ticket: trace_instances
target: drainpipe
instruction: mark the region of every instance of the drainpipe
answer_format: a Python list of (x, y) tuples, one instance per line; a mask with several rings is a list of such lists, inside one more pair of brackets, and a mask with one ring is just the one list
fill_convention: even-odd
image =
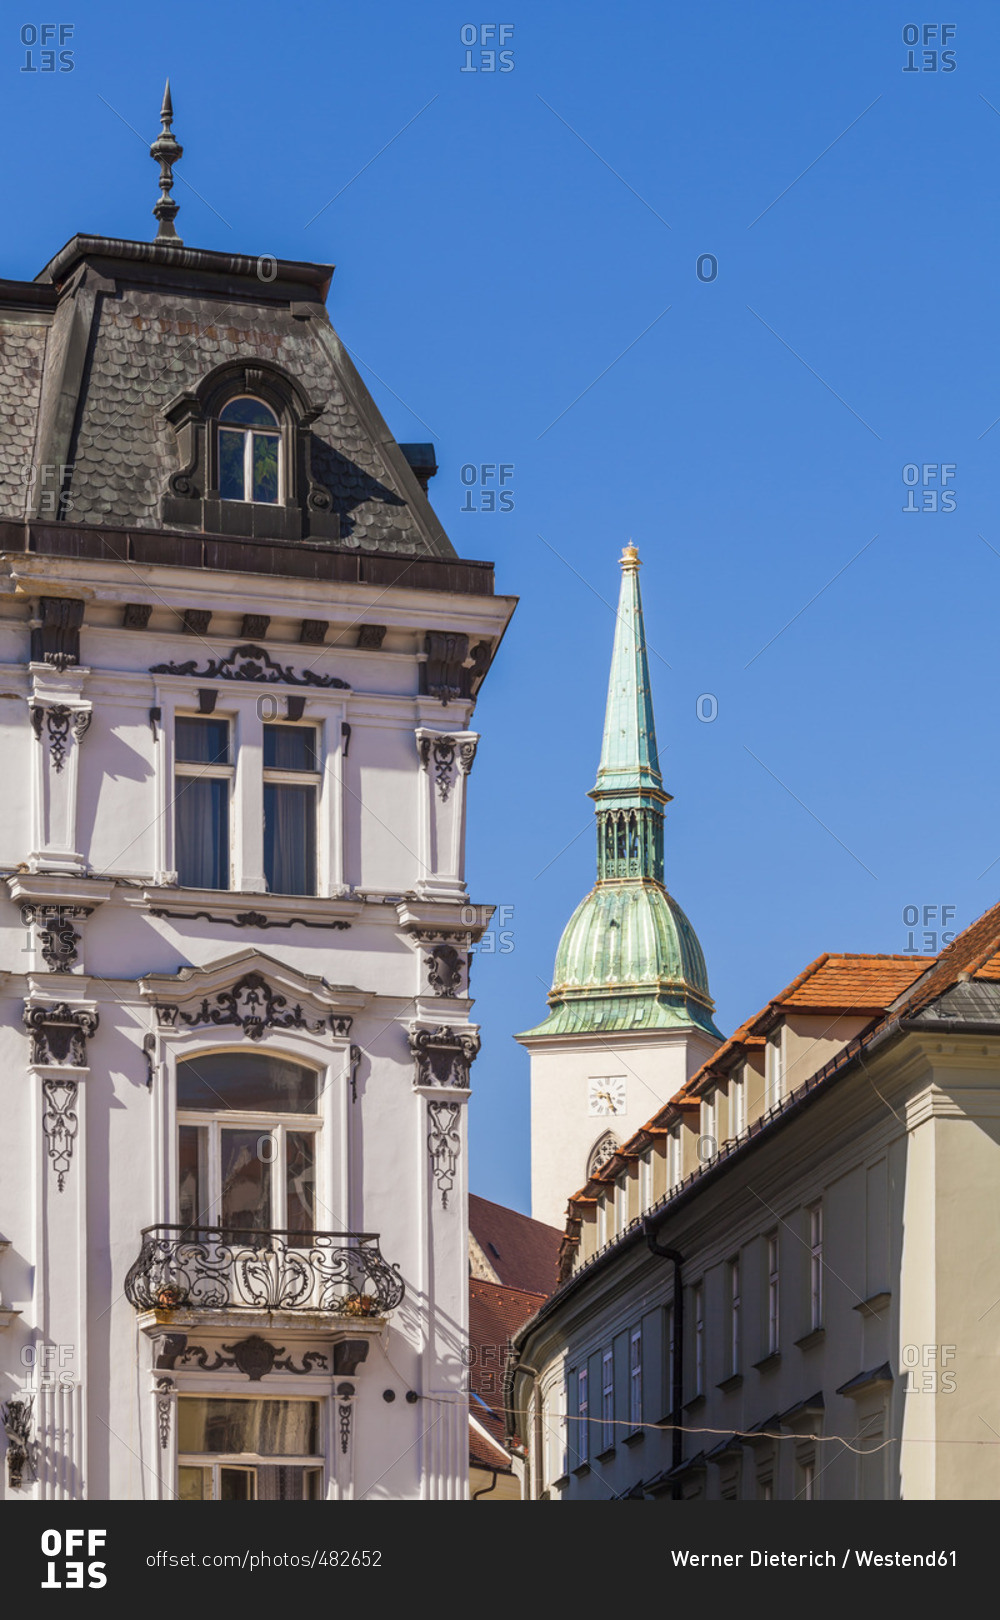
[[(676, 1423), (672, 1433), (672, 1464), (676, 1469), (682, 1461), (684, 1437), (678, 1424), (683, 1400), (683, 1291), (681, 1273), (684, 1258), (678, 1249), (658, 1244), (655, 1223), (647, 1216), (642, 1224), (649, 1250), (654, 1256), (673, 1262), (673, 1331), (674, 1345), (671, 1372), (671, 1414)], [(672, 1499), (680, 1499), (680, 1480), (675, 1480), (672, 1485)]]
[(484, 1487), (473, 1493), (472, 1500), (477, 1500), (483, 1496), (490, 1493), (496, 1489), (498, 1478), (498, 1471), (491, 1468), (492, 1482), (488, 1487)]

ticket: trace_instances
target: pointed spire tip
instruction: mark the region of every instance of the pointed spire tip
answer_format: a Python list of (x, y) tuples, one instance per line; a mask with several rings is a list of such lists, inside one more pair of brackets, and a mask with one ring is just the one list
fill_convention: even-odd
[(623, 571), (630, 568), (638, 568), (641, 564), (637, 548), (632, 544), (630, 539), (629, 545), (624, 547), (620, 561)]

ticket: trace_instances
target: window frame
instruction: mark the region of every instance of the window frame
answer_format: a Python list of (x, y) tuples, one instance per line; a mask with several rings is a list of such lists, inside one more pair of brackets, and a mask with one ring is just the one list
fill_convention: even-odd
[(765, 1235), (766, 1272), (767, 1286), (766, 1291), (767, 1321), (766, 1352), (768, 1356), (778, 1354), (780, 1350), (780, 1254), (778, 1231), (775, 1230)]
[(735, 1376), (741, 1373), (742, 1357), (742, 1292), (741, 1259), (739, 1255), (733, 1255), (728, 1262), (729, 1304), (730, 1329), (729, 1334), (729, 1376)]
[(705, 1396), (706, 1354), (706, 1334), (704, 1288), (704, 1282), (700, 1281), (692, 1287), (692, 1309), (694, 1354), (693, 1358), (694, 1386), (693, 1394), (695, 1398)]
[[(215, 1109), (197, 1109), (181, 1105), (178, 1100), (175, 1110), (174, 1129), (178, 1172), (174, 1179), (178, 1222), (182, 1220), (180, 1205), (180, 1132), (183, 1127), (205, 1128), (207, 1132), (205, 1159), (208, 1185), (204, 1195), (207, 1199), (206, 1210), (216, 1218), (204, 1218), (205, 1211), (198, 1211), (197, 1227), (224, 1226), (221, 1205), (223, 1194), (221, 1141), (223, 1128), (258, 1133), (258, 1142), (267, 1136), (276, 1142), (277, 1151), (269, 1163), (283, 1167), (270, 1177), (270, 1223), (264, 1230), (289, 1231), (287, 1204), (287, 1162), (286, 1139), (290, 1129), (313, 1137), (314, 1194), (313, 1231), (322, 1229), (316, 1224), (319, 1207), (324, 1201), (320, 1186), (324, 1117), (322, 1110), (314, 1113), (296, 1113), (274, 1109), (265, 1110), (235, 1109), (228, 1105)], [(242, 1060), (259, 1056), (282, 1057), (280, 1053), (248, 1053), (245, 1048), (224, 1047), (178, 1055), (177, 1067), (207, 1055), (224, 1055), (227, 1051)], [(325, 1082), (323, 1067), (316, 1063), (304, 1063), (300, 1056), (286, 1059), (313, 1069), (316, 1075), (318, 1100), (322, 1099)]]
[(819, 1331), (823, 1325), (824, 1302), (823, 1295), (823, 1210), (821, 1200), (806, 1208), (809, 1220), (810, 1274), (810, 1331)]
[(602, 1453), (614, 1447), (614, 1356), (613, 1349), (609, 1348), (602, 1352), (602, 1403), (601, 1412), (602, 1434)]
[(747, 1101), (745, 1069), (741, 1067), (731, 1073), (729, 1085), (730, 1107), (730, 1134), (733, 1139), (738, 1139), (746, 1129), (747, 1119)]
[[(205, 885), (184, 884), (180, 875), (180, 839), (175, 805), (185, 789), (177, 786), (178, 778), (184, 778), (186, 782), (197, 780), (220, 780), (228, 782), (229, 786), (226, 796), (226, 884), (219, 886), (210, 886), (213, 892), (231, 892), (233, 888), (234, 820), (234, 786), (237, 775), (234, 740), (234, 717), (227, 713), (206, 715), (190, 709), (177, 707), (173, 716), (173, 792), (170, 803), (173, 819), (174, 863), (180, 887), (202, 889)], [(177, 720), (195, 720), (207, 724), (225, 724), (227, 729), (227, 763), (223, 764), (179, 760), (177, 745)]]
[[(180, 1500), (180, 1470), (185, 1467), (211, 1470), (212, 1495), (201, 1500), (219, 1501), (220, 1471), (225, 1468), (250, 1472), (265, 1467), (294, 1467), (319, 1474), (318, 1500), (326, 1496), (327, 1457), (322, 1453), (295, 1455), (268, 1455), (252, 1453), (186, 1452), (178, 1449), (175, 1472), (176, 1496)], [(327, 1432), (327, 1401), (320, 1395), (313, 1393), (302, 1395), (283, 1393), (269, 1396), (249, 1395), (234, 1391), (206, 1391), (190, 1389), (178, 1393), (177, 1431), (179, 1441), (180, 1425), (180, 1403), (186, 1399), (203, 1399), (244, 1400), (259, 1403), (270, 1400), (306, 1402), (316, 1407), (317, 1442), (321, 1445)]]
[(642, 1421), (642, 1331), (641, 1324), (630, 1331), (629, 1342), (629, 1419), (632, 1430), (641, 1429)]
[(768, 1036), (765, 1051), (765, 1112), (778, 1106), (784, 1098), (784, 1058), (781, 1027), (777, 1031)]
[[(237, 504), (276, 507), (284, 506), (286, 482), (286, 456), (285, 435), (280, 415), (268, 402), (259, 396), (248, 392), (234, 392), (220, 404), (214, 420), (216, 466), (220, 501), (227, 505)], [(277, 494), (273, 501), (255, 500), (253, 496), (253, 441), (256, 434), (277, 440)], [(221, 490), (222, 436), (224, 432), (243, 435), (243, 497), (224, 496)], [(273, 417), (274, 428), (255, 427), (249, 424), (229, 423), (223, 421), (223, 414), (229, 406), (243, 399), (260, 406)]]
[(577, 1368), (577, 1443), (575, 1448), (578, 1458), (578, 1465), (589, 1464), (590, 1449), (589, 1418), (589, 1367), (585, 1364)]
[[(313, 792), (312, 814), (313, 818), (313, 861), (312, 888), (300, 892), (307, 897), (316, 897), (320, 887), (320, 816), (324, 778), (324, 728), (322, 723), (315, 719), (296, 721), (274, 719), (270, 721), (263, 720), (261, 738), (261, 814), (263, 827), (267, 787), (279, 787), (311, 788)], [(264, 765), (264, 741), (268, 728), (277, 726), (287, 729), (310, 730), (315, 738), (313, 753), (319, 767), (309, 771)], [(263, 847), (264, 876), (268, 894), (284, 895), (288, 891), (271, 889), (266, 856), (267, 843), (265, 831)]]

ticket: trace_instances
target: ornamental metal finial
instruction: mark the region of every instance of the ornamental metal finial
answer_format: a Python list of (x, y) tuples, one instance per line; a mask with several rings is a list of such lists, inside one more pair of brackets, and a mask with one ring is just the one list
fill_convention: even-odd
[(152, 211), (159, 222), (156, 240), (169, 242), (179, 246), (183, 244), (174, 226), (174, 221), (180, 205), (172, 199), (170, 194), (173, 188), (172, 166), (183, 156), (183, 149), (172, 133), (173, 111), (168, 78), (160, 114), (162, 127), (161, 133), (150, 149), (150, 156), (161, 165), (159, 185), (162, 194)]
[(630, 568), (636, 568), (641, 565), (637, 549), (633, 544), (630, 537), (629, 544), (623, 550), (622, 556), (620, 560), (623, 570)]

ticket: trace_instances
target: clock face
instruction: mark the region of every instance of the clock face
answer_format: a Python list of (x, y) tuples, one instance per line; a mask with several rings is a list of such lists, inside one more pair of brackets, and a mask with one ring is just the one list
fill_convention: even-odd
[(611, 1078), (593, 1078), (589, 1080), (588, 1095), (588, 1111), (591, 1116), (602, 1116), (623, 1114), (626, 1106), (626, 1084), (624, 1076)]

